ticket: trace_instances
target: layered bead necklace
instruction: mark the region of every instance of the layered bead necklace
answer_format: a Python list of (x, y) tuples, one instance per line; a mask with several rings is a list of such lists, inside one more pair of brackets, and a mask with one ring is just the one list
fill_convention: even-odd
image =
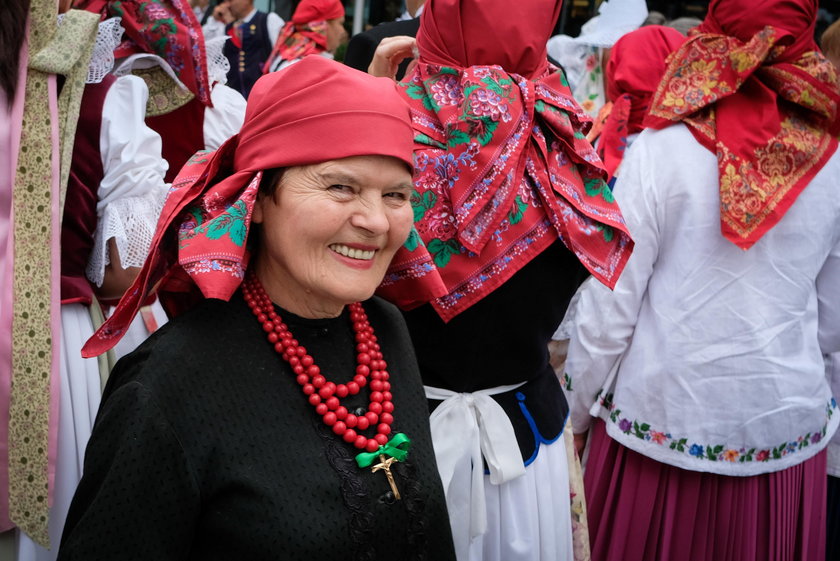
[[(394, 408), (387, 366), (372, 327), (362, 306), (359, 302), (348, 305), (350, 318), (355, 335), (357, 364), (353, 378), (343, 383), (328, 381), (306, 349), (297, 341), (275, 310), (272, 302), (254, 273), (250, 272), (242, 286), (244, 299), (262, 327), (268, 341), (290, 366), (303, 393), (325, 425), (330, 426), (334, 433), (356, 448), (365, 451), (355, 457), (361, 468), (371, 466), (378, 456), (380, 463), (372, 466), (374, 471), (384, 470), (396, 499), (400, 498), (390, 468), (393, 462), (404, 461), (411, 441), (400, 432), (390, 437)], [(355, 415), (341, 404), (341, 399), (358, 393), (368, 384), (370, 392), (367, 410), (363, 415)], [(375, 428), (375, 434), (369, 438), (361, 432)]]

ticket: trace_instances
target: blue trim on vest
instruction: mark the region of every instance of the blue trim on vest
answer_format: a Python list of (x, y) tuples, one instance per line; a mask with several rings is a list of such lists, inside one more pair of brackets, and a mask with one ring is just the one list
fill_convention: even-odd
[[(518, 401), (518, 404), (531, 429), (535, 439), (535, 448), (531, 457), (524, 462), (525, 466), (530, 465), (536, 458), (540, 448), (540, 444), (551, 444), (557, 441), (564, 434), (564, 430), (559, 431), (558, 435), (554, 438), (550, 440), (545, 438), (541, 435), (531, 414), (525, 404), (525, 395), (521, 392), (517, 392), (515, 395)], [(565, 425), (570, 417), (568, 412), (563, 423), (563, 429), (565, 429)]]

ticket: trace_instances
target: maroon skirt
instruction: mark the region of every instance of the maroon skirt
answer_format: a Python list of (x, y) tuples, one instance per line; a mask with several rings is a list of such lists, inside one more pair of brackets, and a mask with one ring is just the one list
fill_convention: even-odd
[(584, 478), (593, 561), (800, 561), (820, 561), (825, 558), (826, 506), (826, 451), (787, 470), (755, 476), (737, 477), (685, 470), (655, 461), (621, 445), (607, 435), (604, 422), (597, 420), (590, 431), (589, 453)]

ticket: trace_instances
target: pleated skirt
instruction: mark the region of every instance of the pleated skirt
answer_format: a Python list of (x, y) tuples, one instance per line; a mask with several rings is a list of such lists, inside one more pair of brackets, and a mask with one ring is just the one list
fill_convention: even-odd
[(607, 435), (604, 422), (599, 420), (592, 427), (584, 478), (593, 561), (822, 561), (825, 557), (826, 533), (826, 451), (800, 464), (779, 472), (746, 477), (735, 477), (685, 470), (652, 460), (619, 444)]

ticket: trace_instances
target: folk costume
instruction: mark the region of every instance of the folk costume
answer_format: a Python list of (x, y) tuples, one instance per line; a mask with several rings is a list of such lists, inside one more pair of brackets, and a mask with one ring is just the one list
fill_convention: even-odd
[[(415, 233), (396, 256), (379, 292), (403, 308), (432, 406), (432, 433), (452, 523), (458, 560), (571, 559), (573, 555), (568, 460), (562, 436), (568, 409), (559, 384), (549, 365), (546, 346), (586, 270), (612, 286), (633, 248), (592, 147), (583, 138), (588, 119), (572, 98), (562, 74), (546, 62), (545, 42), (561, 2), (532, 1), (518, 4), (515, 17), (500, 3), (488, 5), (470, 1), (432, 0), (426, 4), (417, 38), (420, 59), (414, 73), (397, 88), (410, 106), (415, 136)], [(523, 43), (489, 41), (486, 29), (495, 29), (494, 36), (529, 38)], [(534, 32), (535, 21), (543, 23), (539, 33)]]
[(812, 39), (817, 7), (816, 1), (750, 3), (713, 0), (701, 29), (672, 55), (645, 124), (658, 130), (644, 130), (624, 158), (616, 193), (637, 247), (613, 293), (596, 289), (581, 295), (566, 364), (571, 383), (572, 415), (576, 430), (585, 430), (593, 416), (585, 478), (594, 559), (821, 559), (825, 550), (825, 447), (840, 419), (825, 373), (823, 354), (840, 349), (840, 340), (821, 337), (822, 321), (837, 317), (840, 298), (840, 203), (835, 195), (840, 159), (836, 152), (840, 99), (836, 71), (817, 51)]
[(345, 13), (344, 7), (340, 0), (303, 0), (296, 8), (291, 20), (285, 24), (272, 51), (263, 68), (263, 72), (274, 72), (310, 54), (318, 54), (332, 57), (327, 51), (327, 21), (343, 17)]
[(605, 77), (607, 97), (610, 101), (610, 108), (606, 115), (602, 112), (587, 137), (596, 147), (612, 182), (625, 152), (629, 145), (643, 128), (642, 124), (650, 106), (650, 102), (665, 72), (667, 56), (685, 42), (686, 37), (670, 27), (652, 25), (642, 27), (621, 37), (611, 49)]
[[(161, 300), (176, 317), (132, 354), (119, 362), (110, 379), (88, 452), (85, 471), (65, 529), (60, 558), (201, 559), (334, 559), (338, 552), (352, 559), (454, 559), (448, 521), (430, 441), (426, 404), (404, 325), (394, 307), (376, 299), (352, 306), (336, 319), (306, 320), (272, 305), (251, 279), (243, 283), (249, 256), (247, 244), (251, 215), (263, 170), (297, 166), (370, 153), (393, 157), (411, 165), (411, 133), (406, 109), (389, 83), (319, 57), (310, 57), (282, 71), (265, 76), (255, 85), (242, 131), (214, 153), (199, 154), (182, 170), (163, 211), (153, 249), (133, 288), (83, 351), (95, 355), (114, 345), (150, 290), (159, 283)], [(333, 384), (342, 407), (320, 411), (301, 389), (299, 376), (276, 348), (282, 343), (284, 351), (302, 345)], [(372, 328), (380, 349), (367, 358), (375, 372), (357, 370), (357, 341), (370, 339)], [(281, 343), (271, 318), (278, 315), (287, 326)], [(138, 526), (133, 522), (153, 511), (157, 522)], [(369, 126), (379, 131), (376, 137), (359, 133)], [(144, 464), (161, 475), (152, 481)], [(391, 386), (380, 392), (376, 385), (385, 379)]]
[(228, 73), (228, 83), (247, 99), (255, 82), (263, 73), (263, 69), (265, 64), (279, 40), (279, 34), (284, 25), (284, 21), (274, 12), (266, 13), (255, 9), (241, 20), (225, 25), (225, 34), (231, 38), (225, 45), (224, 52), (230, 63), (230, 69)]

